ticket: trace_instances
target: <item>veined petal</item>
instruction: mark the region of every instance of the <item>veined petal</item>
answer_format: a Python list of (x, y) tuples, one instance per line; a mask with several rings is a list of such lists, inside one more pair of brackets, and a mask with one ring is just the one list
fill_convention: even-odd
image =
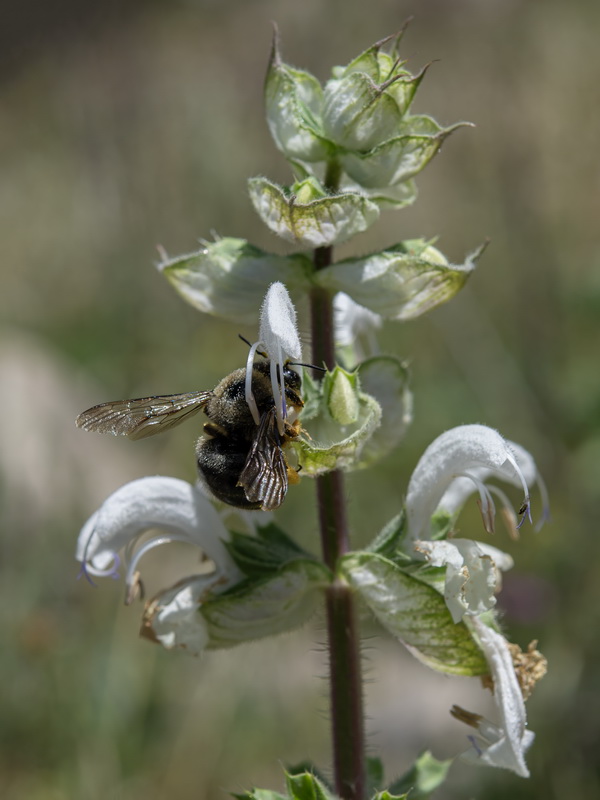
[(473, 746), (460, 757), (470, 762), (509, 769), (522, 777), (528, 777), (529, 773), (524, 756), (534, 739), (534, 733), (527, 730), (525, 705), (514, 667), (508, 643), (503, 636), (487, 626), (475, 616), (471, 622), (479, 640), (489, 666), (493, 680), (494, 699), (501, 719), (500, 724), (496, 725), (479, 716), (455, 707), (452, 712), (455, 716), (478, 730), (479, 736), (472, 738)]
[(476, 615), (491, 609), (496, 603), (495, 595), (500, 587), (500, 570), (509, 570), (513, 565), (512, 558), (498, 549), (486, 544), (466, 539), (456, 539), (436, 541), (415, 541), (415, 549), (424, 555), (428, 562), (434, 567), (446, 567), (444, 595), (449, 610), (455, 623), (459, 622), (465, 614)]
[(223, 542), (228, 539), (228, 534), (217, 512), (208, 499), (198, 488), (184, 481), (170, 477), (156, 476), (139, 479), (125, 485), (109, 496), (98, 510), (85, 524), (78, 538), (76, 557), (91, 574), (107, 574), (109, 566), (115, 562), (118, 552), (128, 545), (134, 545), (140, 535), (151, 529), (158, 528), (168, 532), (174, 540), (187, 542), (200, 546), (215, 564), (218, 573), (238, 578), (239, 573)]
[(409, 536), (414, 539), (429, 538), (429, 526), (431, 517), (451, 482), (459, 477), (471, 478), (479, 489), (482, 502), (482, 513), (485, 517), (486, 527), (493, 523), (494, 505), (476, 471), (483, 469), (500, 478), (515, 483), (523, 488), (527, 503), (529, 494), (527, 483), (513, 452), (508, 444), (497, 431), (482, 425), (466, 425), (454, 428), (442, 434), (426, 449), (410, 479), (406, 501)]

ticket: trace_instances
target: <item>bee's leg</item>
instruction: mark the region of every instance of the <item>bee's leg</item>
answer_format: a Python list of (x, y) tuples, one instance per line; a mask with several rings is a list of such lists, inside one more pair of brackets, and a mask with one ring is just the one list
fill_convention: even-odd
[(288, 463), (287, 468), (287, 473), (288, 483), (291, 485), (295, 485), (299, 484), (301, 479), (299, 473), (301, 468), (293, 468)]
[(209, 436), (216, 437), (228, 437), (228, 432), (224, 428), (217, 424), (211, 421), (204, 423), (203, 428), (204, 433)]

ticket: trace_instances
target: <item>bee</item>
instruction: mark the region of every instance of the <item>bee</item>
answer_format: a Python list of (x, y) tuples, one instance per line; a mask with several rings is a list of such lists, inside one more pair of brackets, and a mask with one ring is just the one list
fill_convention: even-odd
[(291, 413), (284, 421), (282, 434), (278, 425), (270, 376), (270, 363), (268, 359), (254, 364), (252, 368), (252, 387), (260, 422), (255, 422), (245, 397), (246, 368), (237, 369), (220, 381), (213, 391), (201, 391), (102, 403), (83, 412), (76, 420), (77, 426), (87, 431), (124, 435), (133, 440), (145, 438), (173, 428), (202, 409), (208, 418), (203, 427), (203, 433), (196, 445), (196, 457), (199, 476), (216, 498), (227, 504), (244, 509), (274, 510), (283, 503), (289, 484), (299, 482), (298, 472), (288, 465), (284, 449), (302, 431), (297, 415), (303, 408), (300, 376), (287, 361), (282, 368), (286, 406)]

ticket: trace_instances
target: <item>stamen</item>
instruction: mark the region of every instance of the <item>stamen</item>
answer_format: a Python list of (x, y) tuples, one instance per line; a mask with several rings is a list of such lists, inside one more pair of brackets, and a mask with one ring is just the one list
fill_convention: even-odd
[(458, 473), (457, 477), (468, 477), (475, 485), (480, 496), (478, 504), (481, 512), (482, 518), (486, 532), (494, 534), (494, 520), (496, 512), (495, 504), (488, 488), (482, 481), (472, 474), (468, 472)]
[(247, 359), (245, 381), (245, 396), (246, 402), (251, 412), (254, 421), (257, 426), (260, 422), (260, 415), (258, 409), (252, 390), (252, 386), (253, 368), (255, 355), (262, 342), (257, 342), (250, 347)]
[(155, 537), (149, 540), (138, 549), (132, 558), (131, 562), (128, 567), (125, 581), (128, 593), (131, 593), (136, 583), (137, 566), (142, 557), (148, 552), (158, 546), (177, 541), (190, 544), (190, 538), (182, 535), (169, 534)]

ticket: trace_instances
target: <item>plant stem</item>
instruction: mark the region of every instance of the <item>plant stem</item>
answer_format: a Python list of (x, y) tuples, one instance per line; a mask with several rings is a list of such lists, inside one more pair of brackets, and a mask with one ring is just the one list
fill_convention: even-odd
[[(360, 647), (354, 596), (346, 583), (337, 580), (326, 591), (326, 608), (329, 654), (333, 749), (336, 793), (344, 800), (365, 800), (365, 764), (364, 723)], [(316, 479), (319, 522), (324, 560), (331, 569), (335, 570), (339, 558), (350, 549), (343, 475), (341, 471), (333, 471)], [(334, 367), (335, 357), (332, 296), (325, 290), (316, 287), (311, 294), (312, 361), (316, 364), (325, 363), (329, 369)], [(314, 255), (315, 270), (319, 270), (332, 263), (332, 247), (316, 249)], [(339, 170), (336, 164), (329, 164), (325, 182), (330, 191), (335, 190), (339, 179)]]

